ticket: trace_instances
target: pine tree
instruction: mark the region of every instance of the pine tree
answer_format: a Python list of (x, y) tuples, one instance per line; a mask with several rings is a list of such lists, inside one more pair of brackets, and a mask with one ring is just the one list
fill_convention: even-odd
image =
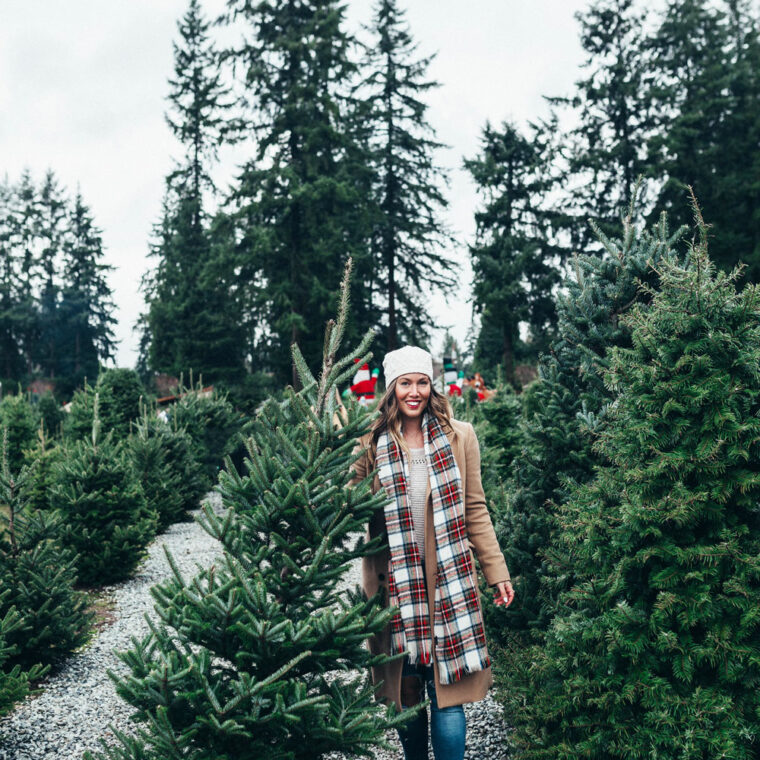
[(61, 262), (67, 212), (67, 204), (63, 189), (52, 171), (47, 171), (39, 190), (39, 225), (38, 230), (39, 248), (37, 265), (41, 272), (41, 287), (38, 298), (39, 341), (34, 347), (34, 359), (43, 374), (49, 377), (55, 377), (57, 373), (60, 343), (59, 328), (59, 302), (61, 283)]
[(484, 199), (484, 205), (476, 214), (476, 241), (470, 248), (473, 266), (473, 294), (475, 307), (480, 314), (483, 326), (475, 357), (483, 360), (483, 338), (491, 330), (498, 339), (498, 356), (506, 381), (514, 386), (515, 355), (520, 341), (519, 326), (522, 321), (530, 327), (530, 341), (540, 346), (557, 321), (552, 290), (559, 280), (559, 265), (565, 253), (553, 237), (551, 227), (553, 212), (545, 208), (544, 200), (551, 183), (548, 170), (552, 155), (535, 130), (532, 138), (525, 138), (512, 124), (504, 124), (499, 131), (486, 124), (483, 134), (481, 155), (464, 163)]
[(52, 507), (61, 511), (65, 526), (65, 544), (76, 551), (79, 582), (85, 586), (102, 585), (126, 579), (138, 564), (148, 543), (155, 535), (157, 516), (148, 509), (142, 489), (121, 441), (115, 441), (111, 433), (99, 440), (100, 423), (96, 393), (94, 419), (91, 438), (70, 443), (56, 470), (56, 485), (51, 496)]
[(16, 271), (14, 317), (17, 339), (23, 358), (23, 370), (25, 376), (30, 376), (34, 370), (35, 347), (39, 345), (39, 318), (36, 299), (41, 286), (41, 274), (38, 268), (39, 242), (39, 194), (30, 174), (26, 169), (22, 174), (13, 194), (10, 220), (12, 245), (16, 252)]
[[(31, 691), (33, 683), (41, 678), (47, 672), (47, 668), (36, 664), (29, 670), (24, 670), (17, 664), (12, 666), (8, 664), (8, 660), (16, 650), (14, 646), (6, 643), (7, 638), (17, 632), (23, 624), (21, 617), (15, 609), (10, 609), (0, 621), (0, 715), (6, 714), (13, 706), (17, 702), (24, 698)], [(0, 579), (0, 605), (4, 602), (11, 590), (4, 587), (5, 580)]]
[(663, 182), (656, 207), (666, 210), (675, 223), (688, 223), (691, 213), (688, 188), (692, 188), (708, 212), (711, 229), (711, 257), (723, 270), (731, 270), (741, 258), (748, 266), (743, 276), (751, 281), (760, 280), (760, 193), (756, 182), (758, 163), (757, 146), (760, 135), (760, 20), (756, 6), (744, 1), (706, 3), (701, 0), (669, 0), (649, 43), (651, 50), (651, 83), (646, 93), (658, 115), (657, 130), (649, 145), (655, 170)]
[[(594, 219), (605, 234), (612, 235), (620, 227), (619, 210), (629, 207), (639, 177), (648, 171), (647, 140), (652, 130), (652, 106), (645, 85), (650, 72), (645, 43), (647, 8), (636, 0), (594, 0), (586, 11), (578, 14), (581, 44), (588, 56), (584, 64), (585, 77), (577, 82), (572, 96), (549, 98), (561, 124), (569, 119), (578, 124), (563, 135), (564, 178), (561, 185), (567, 189), (562, 202), (572, 250), (589, 251), (599, 244), (587, 224), (589, 218)], [(638, 196), (645, 201), (639, 188)]]
[(360, 92), (368, 110), (364, 125), (371, 133), (369, 148), (374, 180), (375, 219), (372, 236), (372, 284), (387, 316), (383, 327), (385, 350), (393, 350), (401, 344), (424, 342), (431, 321), (424, 299), (431, 288), (450, 293), (455, 283), (455, 263), (444, 250), (454, 244), (440, 217), (448, 205), (442, 190), (448, 180), (435, 161), (435, 152), (442, 147), (426, 117), (425, 94), (438, 84), (425, 78), (433, 57), (420, 57), (397, 0), (377, 0), (371, 30), (373, 36), (361, 69), (366, 72)]
[(25, 451), (33, 446), (39, 424), (39, 420), (34, 409), (24, 394), (5, 396), (0, 403), (0, 425), (6, 432), (8, 465), (12, 472), (18, 472), (26, 461)]
[(216, 52), (209, 38), (209, 23), (204, 19), (198, 0), (190, 0), (187, 12), (178, 24), (180, 42), (174, 44), (174, 77), (170, 82), (168, 125), (185, 150), (183, 158), (167, 178), (167, 189), (162, 219), (156, 230), (152, 255), (158, 259), (157, 267), (142, 281), (149, 309), (143, 319), (145, 363), (153, 370), (176, 375), (188, 370), (203, 374), (213, 383), (235, 384), (242, 382), (245, 340), (241, 307), (236, 297), (233, 253), (227, 240), (220, 246), (214, 234), (204, 200), (216, 190), (211, 175), (219, 144), (230, 127), (225, 114), (231, 105), (218, 65)]
[(254, 342), (248, 347), (253, 360), (274, 373), (276, 383), (299, 382), (291, 360), (290, 345), (297, 341), (310, 367), (320, 362), (322, 329), (335, 304), (335, 294), (347, 256), (363, 252), (367, 242), (355, 228), (358, 207), (366, 202), (359, 191), (364, 176), (357, 176), (355, 129), (349, 122), (355, 107), (347, 92), (356, 68), (349, 58), (349, 49), (353, 42), (343, 25), (344, 7), (335, 0), (292, 0), (286, 3), (227, 0), (227, 21), (246, 31), (242, 45), (225, 51), (225, 57), (243, 77), (244, 135), (255, 139), (256, 155), (243, 166), (229, 208), (237, 226), (239, 279), (247, 284), (245, 298), (257, 320), (251, 327)]
[(188, 504), (183, 491), (182, 477), (184, 473), (174, 467), (165, 444), (165, 436), (155, 434), (155, 427), (144, 413), (142, 418), (135, 427), (128, 441), (128, 450), (134, 469), (141, 484), (149, 510), (157, 515), (157, 531), (163, 531), (173, 523), (181, 520), (185, 517), (188, 506), (197, 507), (197, 499)]
[(93, 387), (89, 385), (85, 379), (83, 387), (75, 392), (69, 405), (64, 421), (64, 436), (66, 440), (71, 442), (85, 439), (92, 434), (94, 415), (94, 407), (95, 391)]
[(95, 390), (98, 395), (100, 420), (105, 431), (112, 434), (116, 441), (125, 440), (129, 434), (133, 423), (139, 419), (141, 412), (141, 400), (144, 395), (144, 388), (135, 370), (123, 368), (113, 368), (102, 371), (99, 375)]
[(81, 387), (86, 377), (96, 377), (101, 363), (114, 357), (115, 347), (113, 329), (115, 323), (112, 293), (107, 282), (107, 275), (114, 268), (103, 263), (104, 253), (100, 230), (96, 227), (90, 210), (84, 202), (81, 193), (77, 192), (69, 214), (67, 234), (63, 242), (64, 261), (62, 295), (59, 308), (60, 322), (58, 333), (59, 354), (56, 391), (64, 397)]
[(227, 456), (231, 454), (238, 442), (238, 437), (244, 421), (240, 414), (236, 412), (225, 395), (214, 391), (205, 394), (200, 384), (195, 388), (183, 389), (182, 397), (171, 409), (170, 416), (174, 425), (186, 431), (192, 441), (194, 458), (204, 477), (207, 489), (212, 487), (217, 481), (219, 470)]
[(545, 555), (551, 551), (554, 539), (553, 520), (557, 507), (565, 501), (570, 487), (588, 481), (599, 458), (591, 450), (590, 433), (602, 424), (613, 394), (605, 387), (599, 370), (607, 366), (611, 346), (630, 346), (630, 332), (620, 319), (643, 296), (637, 287), (639, 281), (654, 285), (657, 279), (651, 266), (677, 255), (673, 249), (684, 230), (671, 234), (663, 216), (655, 229), (639, 231), (633, 222), (634, 204), (625, 221), (621, 240), (600, 236), (606, 255), (578, 255), (574, 261), (574, 276), (565, 280), (558, 301), (558, 335), (539, 365), (539, 377), (527, 393), (522, 424), (523, 452), (514, 462), (513, 481), (506, 510), (496, 518), (497, 535), (510, 568), (515, 568), (517, 600), (508, 610), (500, 610), (501, 625), (522, 633), (544, 629), (553, 613), (556, 591), (551, 585), (567, 583), (573, 569), (568, 567), (560, 578), (552, 568), (552, 584), (548, 584)]
[(15, 609), (19, 616), (20, 626), (5, 634), (5, 644), (15, 648), (7, 660), (7, 665), (19, 665), (26, 670), (37, 664), (49, 665), (57, 663), (88, 640), (91, 617), (84, 593), (74, 590), (77, 579), (74, 554), (62, 541), (63, 526), (59, 514), (33, 509), (27, 500), (29, 479), (34, 473), (34, 465), (12, 474), (4, 454), (0, 482), (0, 501), (8, 512), (0, 515), (3, 531), (0, 537), (0, 575), (9, 592), (0, 599), (0, 618)]
[(23, 365), (18, 324), (17, 297), (18, 289), (18, 253), (13, 243), (14, 227), (12, 217), (13, 211), (14, 189), (5, 178), (0, 185), (0, 382), (7, 384), (20, 378), (23, 372)]
[(220, 490), (227, 512), (218, 516), (207, 506), (201, 525), (224, 545), (224, 558), (189, 581), (179, 575), (153, 589), (160, 621), (151, 623), (151, 633), (122, 656), (132, 675), (115, 678), (119, 693), (137, 709), (137, 737), (118, 736), (121, 744), (98, 757), (133, 759), (213, 758), (315, 760), (335, 751), (361, 755), (384, 743), (383, 732), (400, 721), (376, 701), (366, 677), (352, 673), (376, 660), (363, 645), (367, 636), (388, 624), (389, 612), (378, 607), (378, 601), (339, 587), (349, 562), (378, 547), (353, 539), (382, 504), (382, 498), (371, 494), (369, 482), (349, 487), (357, 437), (369, 428), (370, 415), (357, 405), (350, 406), (342, 427), (334, 423), (336, 391), (353, 374), (353, 356), (368, 358), (369, 333), (356, 350), (337, 360), (337, 353), (346, 321), (348, 282), (344, 281), (339, 322), (328, 324), (322, 373), (315, 381), (297, 347), (293, 355), (302, 377), (302, 391), (287, 390), (284, 402), (268, 401), (252, 426), (246, 475), (240, 476), (231, 468), (222, 478)]
[(505, 695), (513, 709), (514, 739), (520, 758), (745, 757), (756, 757), (756, 723), (760, 702), (760, 516), (758, 512), (760, 441), (760, 290), (754, 285), (737, 292), (738, 272), (718, 275), (707, 257), (704, 234), (687, 267), (665, 258), (656, 266), (660, 292), (644, 286), (649, 308), (640, 303), (620, 319), (632, 334), (632, 346), (613, 348), (604, 381), (616, 398), (594, 446), (604, 460), (593, 479), (575, 491), (559, 515), (560, 545), (574, 565), (575, 587), (563, 594), (544, 644), (525, 653), (532, 672)]

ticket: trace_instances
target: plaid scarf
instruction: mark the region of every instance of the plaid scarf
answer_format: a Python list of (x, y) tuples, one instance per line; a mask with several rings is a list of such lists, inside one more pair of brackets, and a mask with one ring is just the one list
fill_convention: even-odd
[(391, 621), (391, 654), (407, 652), (410, 663), (428, 665), (432, 663), (433, 643), (441, 684), (457, 682), (464, 674), (483, 670), (491, 664), (487, 651), (475, 571), (467, 542), (461, 476), (448, 439), (436, 417), (425, 413), (422, 425), (424, 445), (430, 480), (435, 532), (437, 573), (434, 608), (434, 639), (431, 630), (423, 564), (414, 536), (414, 526), (407, 493), (408, 464), (399, 447), (386, 430), (378, 439), (375, 461), (380, 482), (390, 499), (385, 507), (385, 519), (390, 551), (389, 603), (399, 609)]

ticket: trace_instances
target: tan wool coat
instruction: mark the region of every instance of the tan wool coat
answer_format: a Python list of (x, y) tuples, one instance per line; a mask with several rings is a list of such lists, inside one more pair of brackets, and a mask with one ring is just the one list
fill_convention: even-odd
[[(452, 428), (446, 432), (461, 475), (465, 514), (465, 524), (471, 549), (475, 552), (487, 582), (492, 585), (509, 579), (509, 573), (502, 553), (499, 547), (487, 508), (481, 480), (479, 444), (472, 424), (452, 420)], [(482, 700), (493, 682), (491, 669), (464, 675), (461, 680), (449, 685), (441, 685), (438, 675), (438, 667), (433, 667), (438, 705), (442, 708)], [(368, 526), (368, 538), (382, 536), (386, 545), (383, 551), (363, 559), (363, 588), (369, 598), (383, 588), (387, 601), (387, 587), (390, 559), (383, 511), (378, 510)], [(431, 624), (434, 605), (437, 563), (433, 519), (432, 502), (429, 483), (425, 516), (425, 569)], [(383, 682), (377, 694), (380, 699), (394, 703), (401, 709), (400, 693), (402, 657), (385, 665), (372, 668), (373, 683)], [(362, 481), (374, 468), (367, 450), (370, 441), (369, 434), (360, 440), (359, 445), (365, 452), (354, 465), (355, 474), (352, 483)], [(371, 653), (390, 653), (390, 625), (379, 635), (371, 637), (369, 645)], [(373, 483), (373, 493), (382, 489), (376, 474)]]

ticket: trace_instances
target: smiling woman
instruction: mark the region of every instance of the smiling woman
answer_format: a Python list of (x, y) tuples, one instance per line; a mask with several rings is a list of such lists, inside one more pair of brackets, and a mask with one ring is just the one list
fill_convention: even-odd
[[(488, 583), (495, 587), (496, 603), (510, 604), (514, 597), (509, 574), (494, 533), (481, 483), (479, 446), (472, 425), (452, 419), (448, 400), (432, 387), (432, 356), (420, 347), (407, 346), (387, 354), (384, 360), (386, 391), (379, 405), (379, 416), (371, 432), (359, 442), (365, 453), (355, 464), (355, 483), (376, 469), (373, 491), (384, 490), (388, 497), (384, 510), (369, 523), (369, 537), (382, 536), (388, 548), (363, 560), (363, 586), (368, 598), (380, 592), (388, 603), (399, 610), (386, 629), (369, 641), (371, 652), (407, 655), (373, 669), (373, 682), (382, 682), (377, 696), (404, 709), (421, 703), (426, 688), (431, 704), (431, 737), (436, 760), (462, 760), (465, 750), (466, 724), (462, 704), (482, 700), (492, 682), (473, 555), (474, 549)], [(399, 733), (407, 760), (427, 756), (428, 714), (423, 709)]]

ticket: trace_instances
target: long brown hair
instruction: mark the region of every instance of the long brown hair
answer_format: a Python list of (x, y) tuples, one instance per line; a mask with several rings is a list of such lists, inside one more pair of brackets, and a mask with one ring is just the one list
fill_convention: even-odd
[[(379, 414), (371, 428), (370, 447), (371, 456), (374, 461), (377, 442), (381, 434), (386, 430), (400, 448), (408, 452), (408, 448), (401, 434), (402, 416), (395, 392), (396, 378), (386, 390), (377, 407)], [(445, 431), (451, 429), (452, 411), (447, 397), (436, 390), (431, 380), (431, 391), (424, 411), (434, 415)]]

